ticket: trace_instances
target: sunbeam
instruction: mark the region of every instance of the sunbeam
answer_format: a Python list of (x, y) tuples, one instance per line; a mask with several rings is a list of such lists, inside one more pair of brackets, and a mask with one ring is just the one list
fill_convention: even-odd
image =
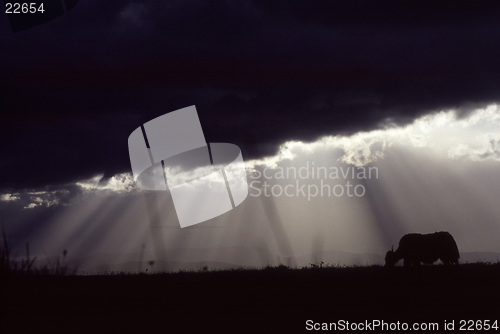
[[(49, 191), (23, 190), (1, 194), (0, 203), (7, 211), (22, 213), (18, 221), (5, 223), (7, 230), (14, 231), (16, 251), (20, 254), (26, 241), (32, 244), (31, 251), (41, 259), (57, 256), (68, 250), (67, 262), (77, 264), (81, 273), (109, 271), (173, 271), (204, 268), (253, 267), (281, 264), (294, 267), (308, 265), (311, 261), (338, 264), (365, 264), (382, 263), (384, 252), (397, 242), (402, 234), (413, 232), (426, 233), (439, 230), (452, 231), (462, 252), (500, 252), (500, 208), (495, 204), (500, 195), (498, 184), (500, 116), (496, 104), (458, 116), (455, 111), (444, 111), (426, 115), (405, 126), (384, 123), (384, 128), (345, 136), (328, 136), (309, 143), (296, 141), (284, 143), (275, 156), (245, 162), (250, 195), (243, 203), (230, 212), (197, 225), (180, 229), (169, 191), (158, 192), (138, 190), (127, 173), (114, 176), (106, 180), (99, 176)], [(23, 232), (22, 224), (34, 225), (32, 212), (51, 209), (53, 213), (36, 229), (27, 234)], [(193, 211), (203, 203), (192, 203)]]

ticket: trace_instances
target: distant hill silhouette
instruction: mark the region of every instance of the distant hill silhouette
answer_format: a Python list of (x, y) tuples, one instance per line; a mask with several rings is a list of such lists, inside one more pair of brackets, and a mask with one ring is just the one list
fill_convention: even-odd
[(461, 263), (470, 263), (485, 262), (496, 263), (500, 261), (500, 253), (490, 252), (462, 252), (461, 254), (460, 252), (461, 258)]
[[(122, 254), (116, 253), (97, 254), (87, 257), (73, 260), (67, 264), (76, 267), (79, 272), (92, 273), (117, 272), (124, 272), (155, 271), (163, 271), (176, 272), (181, 270), (194, 271), (202, 270), (205, 266), (210, 270), (220, 270), (238, 268), (260, 268), (282, 264), (287, 265), (286, 260), (276, 256), (263, 260), (258, 257), (254, 249), (246, 248), (233, 249), (228, 247), (223, 253), (212, 260), (207, 256), (210, 250), (201, 248), (193, 249), (173, 249), (167, 250), (168, 261), (158, 260), (153, 252), (145, 252), (142, 256), (142, 261), (139, 253)], [(384, 258), (383, 254), (365, 253), (359, 253), (340, 251), (326, 251), (298, 255), (295, 259), (299, 267), (322, 263), (326, 266), (357, 266), (384, 265)], [(500, 253), (490, 252), (465, 252), (461, 254), (460, 263), (473, 263), (482, 262), (497, 263), (500, 259)], [(245, 261), (234, 261), (229, 254), (246, 254)], [(44, 264), (44, 259), (40, 258), (39, 262)], [(188, 256), (181, 254), (190, 254)]]

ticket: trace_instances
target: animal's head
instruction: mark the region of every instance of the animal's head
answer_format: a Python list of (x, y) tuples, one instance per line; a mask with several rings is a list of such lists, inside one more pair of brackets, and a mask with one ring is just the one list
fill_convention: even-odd
[(392, 246), (391, 250), (386, 253), (385, 261), (385, 265), (386, 267), (393, 266), (397, 262), (396, 257), (396, 255)]

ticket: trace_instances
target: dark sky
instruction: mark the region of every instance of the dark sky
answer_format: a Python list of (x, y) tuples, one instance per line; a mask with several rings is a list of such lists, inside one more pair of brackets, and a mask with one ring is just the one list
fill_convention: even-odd
[(443, 108), (465, 108), (469, 105), (498, 101), (500, 87), (500, 2), (468, 1), (461, 2), (419, 1), (179, 1), (98, 1), (82, 0), (72, 11), (48, 23), (16, 33), (11, 31), (5, 15), (0, 15), (0, 173), (0, 189), (14, 189), (69, 182), (101, 173), (110, 176), (118, 172), (130, 172), (127, 144), (128, 135), (142, 123), (167, 112), (196, 104), (207, 142), (230, 142), (240, 145), (246, 158), (273, 154), (279, 144), (289, 139), (309, 141), (324, 135), (346, 133), (373, 128), (388, 118), (400, 123), (411, 121), (420, 114)]

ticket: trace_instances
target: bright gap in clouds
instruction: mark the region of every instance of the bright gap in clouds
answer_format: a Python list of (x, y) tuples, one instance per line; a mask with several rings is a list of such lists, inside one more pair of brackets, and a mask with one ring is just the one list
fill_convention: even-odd
[(432, 154), (438, 155), (443, 159), (447, 157), (454, 159), (462, 158), (474, 161), (487, 160), (493, 160), (500, 161), (500, 111), (498, 105), (491, 105), (483, 109), (478, 109), (470, 113), (466, 117), (459, 119), (453, 110), (439, 112), (423, 116), (406, 126), (399, 126), (386, 122), (382, 129), (365, 132), (359, 132), (350, 136), (325, 136), (312, 143), (306, 143), (298, 141), (287, 142), (281, 146), (277, 156), (251, 161), (250, 165), (259, 165), (274, 166), (281, 161), (295, 158), (299, 155), (308, 154), (318, 150), (339, 149), (343, 151), (341, 162), (358, 166), (363, 166), (383, 158), (386, 150), (396, 146), (411, 148), (425, 148)]
[[(364, 264), (381, 263), (384, 254), (404, 233), (448, 230), (454, 235), (462, 252), (500, 252), (500, 207), (495, 203), (500, 196), (500, 111), (496, 104), (472, 111), (460, 119), (453, 110), (426, 115), (403, 127), (386, 122), (382, 128), (349, 136), (327, 136), (310, 143), (292, 141), (284, 143), (275, 156), (245, 162), (251, 194), (240, 206), (224, 215), (192, 227), (180, 229), (169, 192), (151, 193), (138, 191), (130, 173), (118, 174), (105, 181), (99, 176), (55, 189), (22, 191), (0, 194), (0, 205), (8, 218), (5, 224), (20, 255), (26, 241), (30, 242), (32, 252), (41, 259), (60, 254), (68, 248), (69, 259), (85, 272), (192, 269), (204, 267), (221, 268), (229, 266), (258, 266), (285, 264), (301, 266), (322, 261), (332, 264)], [(377, 177), (358, 177), (349, 173), (340, 177), (304, 177), (291, 174), (286, 177), (278, 177), (283, 170), (301, 170), (310, 173), (315, 168), (324, 168), (330, 172), (359, 171), (365, 168), (377, 168)], [(319, 190), (346, 189), (347, 183), (364, 190), (362, 196), (353, 196), (315, 193)], [(463, 262), (482, 255), (463, 254)], [(38, 217), (49, 210), (50, 214), (43, 220)], [(273, 193), (264, 194), (265, 187)]]

